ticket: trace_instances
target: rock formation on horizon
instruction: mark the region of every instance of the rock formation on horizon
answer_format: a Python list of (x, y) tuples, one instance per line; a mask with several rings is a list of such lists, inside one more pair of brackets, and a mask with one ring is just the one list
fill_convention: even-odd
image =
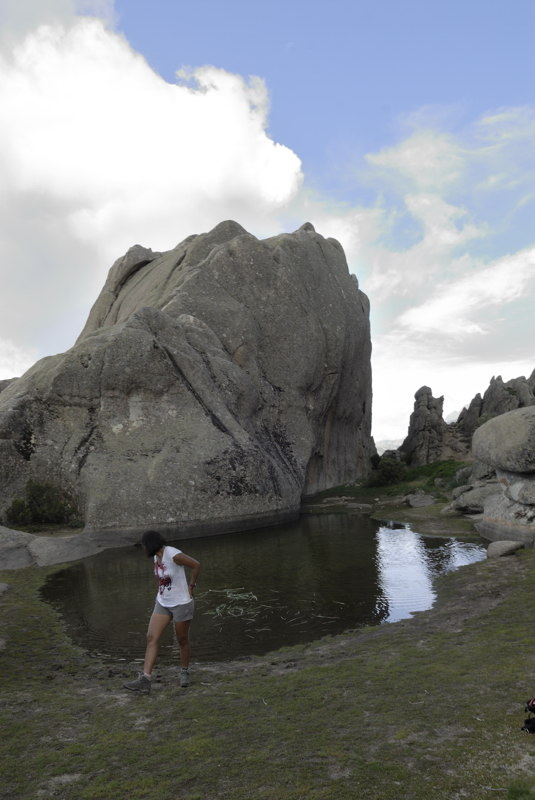
[(442, 450), (442, 441), (446, 424), (443, 419), (443, 397), (437, 398), (432, 397), (432, 391), (428, 386), (423, 386), (416, 392), (415, 397), (414, 409), (410, 417), (408, 434), (399, 449), (408, 464), (415, 466), (425, 465), (440, 459)]
[(441, 460), (453, 459), (462, 460), (468, 457), (470, 449), (470, 442), (458, 429), (456, 424), (447, 424), (443, 418), (443, 407), (444, 397), (437, 398), (433, 397), (431, 388), (425, 386), (416, 391), (414, 409), (410, 418), (408, 435), (398, 449), (407, 464), (413, 466), (421, 466)]
[(190, 236), (169, 252), (157, 253), (136, 245), (114, 264), (76, 344), (66, 353), (42, 359), (21, 378), (5, 383), (0, 394), (0, 517), (30, 478), (49, 482), (70, 492), (77, 499), (88, 531), (113, 530), (136, 532), (148, 526), (170, 531), (210, 532), (249, 527), (297, 516), (302, 496), (367, 476), (375, 449), (371, 435), (371, 390), (369, 302), (348, 270), (341, 244), (317, 234), (309, 223), (295, 232), (260, 241), (229, 220), (205, 234)]
[(527, 407), (535, 405), (535, 369), (528, 378), (522, 376), (504, 382), (501, 376), (491, 378), (489, 385), (482, 398), (479, 393), (473, 398), (468, 407), (463, 409), (456, 423), (457, 427), (467, 435), (472, 436), (476, 429), (490, 419), (518, 408)]
[(461, 412), (456, 422), (446, 423), (443, 418), (443, 405), (444, 397), (434, 398), (431, 389), (425, 386), (416, 391), (414, 409), (410, 418), (407, 436), (399, 448), (408, 465), (419, 466), (447, 459), (465, 460), (471, 458), (471, 440), (476, 429), (490, 419), (516, 409), (535, 405), (535, 369), (529, 378), (520, 377), (504, 382), (500, 376), (491, 378), (489, 386), (482, 396), (478, 393)]

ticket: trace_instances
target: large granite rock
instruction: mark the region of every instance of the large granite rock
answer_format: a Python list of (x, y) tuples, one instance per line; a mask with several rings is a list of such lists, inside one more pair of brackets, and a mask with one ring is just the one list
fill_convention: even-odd
[(371, 397), (369, 304), (348, 268), (342, 248), (335, 240), (322, 238), (308, 223), (296, 232), (259, 241), (234, 222), (224, 222), (208, 233), (190, 237), (169, 252), (159, 253), (137, 246), (116, 262), (75, 346), (64, 354), (43, 359), (20, 378), (6, 385), (0, 395), (0, 514), (21, 493), (29, 477), (50, 482), (76, 496), (88, 531), (115, 531), (134, 536), (147, 525), (171, 532), (214, 532), (275, 522), (297, 515), (302, 495), (367, 476), (374, 447), (371, 437)]
[(498, 469), (518, 473), (535, 473), (535, 406), (520, 409), (495, 417), (476, 430), (473, 439), (473, 448), (474, 456), (484, 463), (489, 464)]
[(499, 484), (499, 491), (491, 494), (484, 502), (482, 519), (475, 524), (479, 533), (486, 538), (493, 541), (506, 539), (520, 541), (530, 545), (535, 544), (535, 406), (520, 408), (493, 418), (477, 429), (473, 437), (473, 455), (480, 461), (494, 468)]

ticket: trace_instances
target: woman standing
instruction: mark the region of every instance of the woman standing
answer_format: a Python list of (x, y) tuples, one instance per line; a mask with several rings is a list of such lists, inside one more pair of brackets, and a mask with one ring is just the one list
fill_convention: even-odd
[[(146, 555), (154, 559), (154, 571), (159, 583), (155, 606), (149, 622), (143, 672), (136, 680), (122, 684), (124, 688), (141, 693), (150, 693), (152, 671), (158, 654), (160, 638), (168, 624), (173, 621), (180, 652), (180, 686), (185, 688), (190, 684), (189, 667), (190, 653), (189, 630), (194, 611), (193, 592), (200, 569), (200, 563), (176, 548), (168, 545), (162, 535), (155, 531), (148, 531), (143, 534), (141, 541)], [(186, 576), (185, 567), (189, 568), (190, 572), (189, 584)]]

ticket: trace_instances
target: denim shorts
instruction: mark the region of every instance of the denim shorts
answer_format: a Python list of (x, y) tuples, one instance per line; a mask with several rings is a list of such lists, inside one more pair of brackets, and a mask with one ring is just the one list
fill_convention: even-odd
[(160, 604), (158, 600), (156, 601), (153, 613), (156, 614), (168, 615), (175, 622), (180, 622), (192, 620), (194, 613), (194, 599), (192, 598), (189, 602), (171, 607), (165, 607)]

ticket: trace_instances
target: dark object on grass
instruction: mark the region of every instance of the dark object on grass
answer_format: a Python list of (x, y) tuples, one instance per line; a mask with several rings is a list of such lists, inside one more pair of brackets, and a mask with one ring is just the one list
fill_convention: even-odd
[(535, 714), (535, 698), (533, 698), (527, 701), (526, 702), (525, 711), (528, 713)]
[[(521, 728), (521, 730), (527, 733), (535, 733), (535, 717), (531, 716), (524, 720), (524, 724)], [(535, 698), (526, 701), (525, 707), (525, 711), (530, 714), (535, 714)]]
[(522, 731), (532, 734), (535, 733), (535, 717), (529, 717), (524, 720), (524, 724), (521, 728)]

